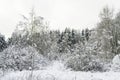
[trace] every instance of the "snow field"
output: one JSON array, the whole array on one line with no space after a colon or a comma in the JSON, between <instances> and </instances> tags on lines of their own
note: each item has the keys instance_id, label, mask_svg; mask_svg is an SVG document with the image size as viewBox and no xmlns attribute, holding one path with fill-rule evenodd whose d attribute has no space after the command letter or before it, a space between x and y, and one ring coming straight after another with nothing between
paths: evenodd
<instances>
[{"instance_id":1,"label":"snow field","mask_svg":"<svg viewBox=\"0 0 120 80\"><path fill-rule=\"evenodd\" d=\"M120 80L120 72L111 72L113 71L109 72L105 72L103 73L97 72L93 73L89 72L83 72L77 71L79 72L69 71L59 71L43 70L39 70L37 71L33 71L33 75L31 75L31 71L24 71L18 72L20 71L9 73L2 77L1 78L0 80Z\"/></svg>"}]
</instances>

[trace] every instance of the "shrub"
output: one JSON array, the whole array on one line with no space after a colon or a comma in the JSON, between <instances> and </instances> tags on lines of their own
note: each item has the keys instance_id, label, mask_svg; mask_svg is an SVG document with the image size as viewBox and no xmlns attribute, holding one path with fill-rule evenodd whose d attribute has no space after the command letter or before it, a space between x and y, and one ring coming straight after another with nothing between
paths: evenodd
<instances>
[{"instance_id":1,"label":"shrub","mask_svg":"<svg viewBox=\"0 0 120 80\"><path fill-rule=\"evenodd\" d=\"M22 47L17 45L13 45L11 46L10 46L1 53L0 54L0 60L1 58L0 62L1 60L0 65L0 67L6 69L21 70L38 69L42 67L40 66L44 66L47 65L47 60L41 55L36 51L36 49L30 46L28 46Z\"/></svg>"},{"instance_id":2,"label":"shrub","mask_svg":"<svg viewBox=\"0 0 120 80\"><path fill-rule=\"evenodd\" d=\"M102 63L100 61L96 60L92 57L87 55L85 56L81 55L83 56L77 55L73 55L69 56L69 57L66 61L66 65L67 67L73 69L71 70L82 71L104 71L104 67Z\"/></svg>"}]
</instances>

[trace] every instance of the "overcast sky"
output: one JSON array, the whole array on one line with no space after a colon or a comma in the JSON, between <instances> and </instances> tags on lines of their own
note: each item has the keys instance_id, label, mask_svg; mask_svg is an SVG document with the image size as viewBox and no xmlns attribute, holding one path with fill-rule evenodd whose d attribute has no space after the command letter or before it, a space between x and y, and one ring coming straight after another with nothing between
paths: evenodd
<instances>
[{"instance_id":1,"label":"overcast sky","mask_svg":"<svg viewBox=\"0 0 120 80\"><path fill-rule=\"evenodd\" d=\"M9 37L14 30L16 26L16 25L21 18L20 14L26 15L30 12L32 7L34 6L37 14L38 15L43 17L50 22L50 28L53 29L58 29L62 30L66 27L68 27L78 29L82 29L87 27L92 28L95 26L99 19L98 16L102 8L106 5L107 5L114 8L118 10L120 9L120 0L0 0L0 33L1 33L7 37Z\"/></svg>"}]
</instances>

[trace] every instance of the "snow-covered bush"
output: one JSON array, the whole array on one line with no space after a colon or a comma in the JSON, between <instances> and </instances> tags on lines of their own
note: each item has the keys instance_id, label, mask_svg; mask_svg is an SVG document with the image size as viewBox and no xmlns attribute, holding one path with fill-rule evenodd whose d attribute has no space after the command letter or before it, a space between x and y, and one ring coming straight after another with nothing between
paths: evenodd
<instances>
[{"instance_id":1,"label":"snow-covered bush","mask_svg":"<svg viewBox=\"0 0 120 80\"><path fill-rule=\"evenodd\" d=\"M117 55L113 58L112 63L111 69L114 71L120 71L120 54Z\"/></svg>"},{"instance_id":2,"label":"snow-covered bush","mask_svg":"<svg viewBox=\"0 0 120 80\"><path fill-rule=\"evenodd\" d=\"M30 46L22 47L17 45L13 45L11 46L10 46L2 52L0 54L0 62L1 60L0 65L0 67L6 69L21 70L38 69L41 68L43 66L47 65L47 60L41 55L36 51L36 49Z\"/></svg>"},{"instance_id":3,"label":"snow-covered bush","mask_svg":"<svg viewBox=\"0 0 120 80\"><path fill-rule=\"evenodd\" d=\"M67 69L67 68L62 61L52 61L50 65L46 68L47 70L56 71L64 71L69 70L71 69Z\"/></svg>"},{"instance_id":4,"label":"snow-covered bush","mask_svg":"<svg viewBox=\"0 0 120 80\"><path fill-rule=\"evenodd\" d=\"M85 55L87 56L83 55L75 55L77 54L69 56L66 60L66 65L67 67L77 71L104 71L104 67L102 63L96 59L96 60L91 57L92 56L89 56Z\"/></svg>"}]
</instances>

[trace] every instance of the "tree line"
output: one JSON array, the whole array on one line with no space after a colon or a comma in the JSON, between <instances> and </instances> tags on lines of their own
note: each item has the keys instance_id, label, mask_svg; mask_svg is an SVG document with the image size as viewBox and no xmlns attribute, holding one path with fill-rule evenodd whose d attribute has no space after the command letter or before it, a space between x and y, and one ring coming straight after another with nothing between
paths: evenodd
<instances>
[{"instance_id":1,"label":"tree line","mask_svg":"<svg viewBox=\"0 0 120 80\"><path fill-rule=\"evenodd\" d=\"M39 16L37 16L32 10L29 17L21 16L23 17L23 21L21 21L18 23L16 28L11 37L6 41L5 40L4 36L1 35L0 40L0 55L2 60L0 63L0 68L5 69L23 70L25 69L29 70L30 69L39 69L38 63L40 65L43 60L44 66L48 61L59 60L63 61L67 67L73 69L73 70L90 71L94 70L95 71L104 71L108 70L105 66L110 64L112 60L115 55L119 54L120 50L120 12L119 12L115 15L113 14L113 10L106 6L103 9L100 13L100 22L98 22L96 27L92 29L87 29L89 28L84 29L81 31L73 29L67 28L66 29L62 31L56 30L49 30L49 26L46 22L43 17ZM42 61L38 59L41 59L42 56ZM11 58L13 60L10 62Z\"/></svg>"}]
</instances>

